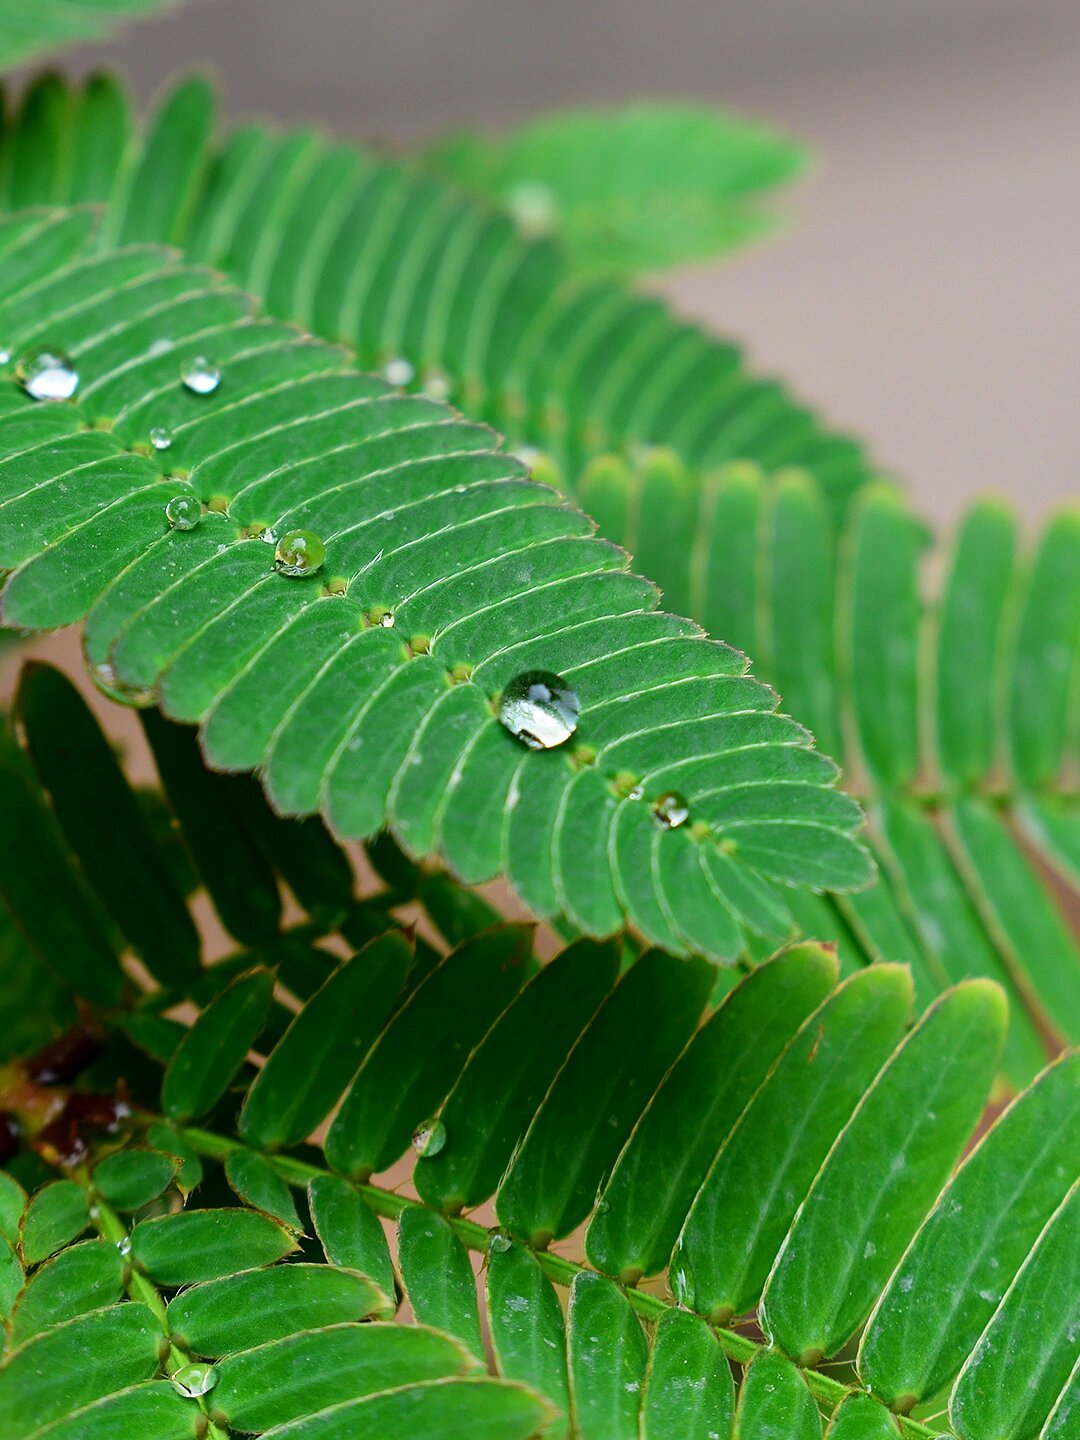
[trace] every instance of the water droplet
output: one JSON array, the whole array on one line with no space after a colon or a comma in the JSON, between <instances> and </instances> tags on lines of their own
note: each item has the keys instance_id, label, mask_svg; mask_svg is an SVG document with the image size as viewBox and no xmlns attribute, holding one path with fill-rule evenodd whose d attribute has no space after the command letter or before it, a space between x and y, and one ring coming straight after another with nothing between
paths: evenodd
<instances>
[{"instance_id":1,"label":"water droplet","mask_svg":"<svg viewBox=\"0 0 1080 1440\"><path fill-rule=\"evenodd\" d=\"M193 530L200 523L202 516L201 504L195 496L182 494L172 498L165 506L165 516L171 528L182 531Z\"/></svg>"},{"instance_id":2,"label":"water droplet","mask_svg":"<svg viewBox=\"0 0 1080 1440\"><path fill-rule=\"evenodd\" d=\"M206 1394L216 1386L218 1377L216 1369L212 1365L199 1363L190 1363L180 1367L169 1377L174 1388L179 1394L188 1398L196 1398Z\"/></svg>"},{"instance_id":3,"label":"water droplet","mask_svg":"<svg viewBox=\"0 0 1080 1440\"><path fill-rule=\"evenodd\" d=\"M61 351L43 348L29 352L20 359L16 372L16 377L24 390L31 398L41 401L63 401L71 399L78 387L80 378L72 360Z\"/></svg>"},{"instance_id":4,"label":"water droplet","mask_svg":"<svg viewBox=\"0 0 1080 1440\"><path fill-rule=\"evenodd\" d=\"M513 678L504 689L499 708L500 722L516 737L533 750L550 749L564 743L576 730L581 703L576 694L563 678L551 672L538 670L525 672Z\"/></svg>"},{"instance_id":5,"label":"water droplet","mask_svg":"<svg viewBox=\"0 0 1080 1440\"><path fill-rule=\"evenodd\" d=\"M312 575L320 569L325 558L325 547L319 536L307 530L296 530L287 533L278 540L275 550L275 567L281 575L291 577L302 577Z\"/></svg>"},{"instance_id":6,"label":"water droplet","mask_svg":"<svg viewBox=\"0 0 1080 1440\"><path fill-rule=\"evenodd\" d=\"M551 233L555 227L557 216L557 205L554 193L548 186L536 181L523 181L511 187L506 196L507 208L521 232L531 238Z\"/></svg>"},{"instance_id":7,"label":"water droplet","mask_svg":"<svg viewBox=\"0 0 1080 1440\"><path fill-rule=\"evenodd\" d=\"M183 385L191 392L200 395L207 395L213 393L221 383L221 371L215 363L206 357L200 355L187 360L181 368L181 377Z\"/></svg>"},{"instance_id":8,"label":"water droplet","mask_svg":"<svg viewBox=\"0 0 1080 1440\"><path fill-rule=\"evenodd\" d=\"M415 1130L412 1139L412 1146L420 1158L430 1158L439 1154L445 1147L447 1136L445 1127L440 1120L434 1118L426 1121Z\"/></svg>"},{"instance_id":9,"label":"water droplet","mask_svg":"<svg viewBox=\"0 0 1080 1440\"><path fill-rule=\"evenodd\" d=\"M383 376L388 383L397 387L403 387L407 385L414 379L415 369L413 365L407 358L399 356L388 360L383 369Z\"/></svg>"},{"instance_id":10,"label":"water droplet","mask_svg":"<svg viewBox=\"0 0 1080 1440\"><path fill-rule=\"evenodd\" d=\"M392 611L386 611L379 619L378 624L383 628L392 628L395 624L395 617Z\"/></svg>"},{"instance_id":11,"label":"water droplet","mask_svg":"<svg viewBox=\"0 0 1080 1440\"><path fill-rule=\"evenodd\" d=\"M170 448L173 443L173 435L166 427L153 427L149 433L150 445L157 451L164 451Z\"/></svg>"},{"instance_id":12,"label":"water droplet","mask_svg":"<svg viewBox=\"0 0 1080 1440\"><path fill-rule=\"evenodd\" d=\"M272 527L267 526L262 530L259 538L265 543L276 546L278 542L279 538L278 532Z\"/></svg>"},{"instance_id":13,"label":"water droplet","mask_svg":"<svg viewBox=\"0 0 1080 1440\"><path fill-rule=\"evenodd\" d=\"M451 385L449 377L443 372L438 370L425 371L422 386L424 394L432 400L443 402L449 398L451 391Z\"/></svg>"},{"instance_id":14,"label":"water droplet","mask_svg":"<svg viewBox=\"0 0 1080 1440\"><path fill-rule=\"evenodd\" d=\"M5 366L9 364L12 358L12 352L8 349L0 346L0 366Z\"/></svg>"},{"instance_id":15,"label":"water droplet","mask_svg":"<svg viewBox=\"0 0 1080 1440\"><path fill-rule=\"evenodd\" d=\"M669 791L661 794L653 803L653 812L659 824L664 828L674 829L683 825L689 817L689 806L684 796L678 791Z\"/></svg>"},{"instance_id":16,"label":"water droplet","mask_svg":"<svg viewBox=\"0 0 1080 1440\"><path fill-rule=\"evenodd\" d=\"M502 1254L508 1252L512 1247L512 1241L510 1237L499 1231L494 1231L490 1233L489 1244L489 1252L495 1254Z\"/></svg>"},{"instance_id":17,"label":"water droplet","mask_svg":"<svg viewBox=\"0 0 1080 1440\"><path fill-rule=\"evenodd\" d=\"M116 1247L122 1257L127 1257L131 1252L132 1244L130 1236L125 1236L116 1242Z\"/></svg>"}]
</instances>

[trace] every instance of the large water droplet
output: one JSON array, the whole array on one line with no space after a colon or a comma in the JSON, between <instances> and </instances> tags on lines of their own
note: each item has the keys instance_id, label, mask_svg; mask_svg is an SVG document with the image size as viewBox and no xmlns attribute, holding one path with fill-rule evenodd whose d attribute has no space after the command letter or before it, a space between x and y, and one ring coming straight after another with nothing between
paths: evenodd
<instances>
[{"instance_id":1,"label":"large water droplet","mask_svg":"<svg viewBox=\"0 0 1080 1440\"><path fill-rule=\"evenodd\" d=\"M525 672L513 678L504 689L499 710L500 722L514 735L531 749L537 750L554 748L564 743L576 730L580 708L578 696L563 678L551 672L537 670Z\"/></svg>"},{"instance_id":2,"label":"large water droplet","mask_svg":"<svg viewBox=\"0 0 1080 1440\"><path fill-rule=\"evenodd\" d=\"M169 1377L174 1388L180 1394L188 1398L196 1398L206 1394L216 1386L218 1376L217 1371L212 1365L200 1363L190 1363L180 1367Z\"/></svg>"},{"instance_id":3,"label":"large water droplet","mask_svg":"<svg viewBox=\"0 0 1080 1440\"><path fill-rule=\"evenodd\" d=\"M407 358L398 356L387 361L383 370L383 376L389 384L399 387L404 387L412 381L415 375L415 369L413 365Z\"/></svg>"},{"instance_id":4,"label":"large water droplet","mask_svg":"<svg viewBox=\"0 0 1080 1440\"><path fill-rule=\"evenodd\" d=\"M164 427L153 427L149 433L150 443L155 451L165 451L173 445L173 437L171 431Z\"/></svg>"},{"instance_id":5,"label":"large water droplet","mask_svg":"<svg viewBox=\"0 0 1080 1440\"><path fill-rule=\"evenodd\" d=\"M61 351L42 348L26 353L19 362L16 372L16 377L24 390L31 398L41 401L63 401L71 399L79 385L79 375L72 360Z\"/></svg>"},{"instance_id":6,"label":"large water droplet","mask_svg":"<svg viewBox=\"0 0 1080 1440\"><path fill-rule=\"evenodd\" d=\"M435 1118L426 1121L415 1130L412 1139L412 1146L420 1158L431 1158L439 1154L446 1145L447 1135L445 1127L439 1119Z\"/></svg>"},{"instance_id":7,"label":"large water droplet","mask_svg":"<svg viewBox=\"0 0 1080 1440\"><path fill-rule=\"evenodd\" d=\"M199 395L207 395L213 393L219 386L222 378L220 369L212 360L200 355L185 361L181 369L182 384L190 391Z\"/></svg>"},{"instance_id":8,"label":"large water droplet","mask_svg":"<svg viewBox=\"0 0 1080 1440\"><path fill-rule=\"evenodd\" d=\"M320 537L310 531L296 530L286 534L278 540L275 550L275 567L280 574L291 577L301 577L311 575L320 570L325 558L325 547Z\"/></svg>"},{"instance_id":9,"label":"large water droplet","mask_svg":"<svg viewBox=\"0 0 1080 1440\"><path fill-rule=\"evenodd\" d=\"M184 531L192 530L200 523L202 516L201 503L192 495L179 495L172 498L165 506L166 519L173 529Z\"/></svg>"},{"instance_id":10,"label":"large water droplet","mask_svg":"<svg viewBox=\"0 0 1080 1440\"><path fill-rule=\"evenodd\" d=\"M664 828L677 828L684 824L689 817L689 806L685 797L678 791L669 791L661 794L653 803L653 812L659 824Z\"/></svg>"}]
</instances>

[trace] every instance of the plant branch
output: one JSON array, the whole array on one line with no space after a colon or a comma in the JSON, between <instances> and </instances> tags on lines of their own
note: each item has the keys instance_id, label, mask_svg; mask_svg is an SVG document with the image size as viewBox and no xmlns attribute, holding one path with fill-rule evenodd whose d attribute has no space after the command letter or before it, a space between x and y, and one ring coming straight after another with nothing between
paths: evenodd
<instances>
[{"instance_id":1,"label":"plant branch","mask_svg":"<svg viewBox=\"0 0 1080 1440\"><path fill-rule=\"evenodd\" d=\"M409 1209L427 1210L423 1202L367 1183L353 1182L359 1194L376 1214L393 1220ZM201 1156L222 1161L237 1150L250 1149L241 1142L195 1127L183 1127L179 1133ZM285 1182L302 1190L313 1180L333 1173L322 1167L284 1155L266 1154L266 1158ZM546 1250L533 1251L542 1269L555 1283L568 1288L579 1273L595 1273L589 1267ZM814 1398L833 1409L853 1388L819 1371L805 1369L801 1372ZM727 1328L712 1326L726 1355L741 1365L747 1365L758 1353L769 1348ZM448 1223L467 1249L486 1254L491 1243L491 1230L469 1219L447 1216ZM654 1322L675 1305L669 1300L631 1288L624 1289L631 1307L645 1319ZM903 1434L913 1440L935 1440L940 1433L907 1416L895 1416Z\"/></svg>"}]
</instances>

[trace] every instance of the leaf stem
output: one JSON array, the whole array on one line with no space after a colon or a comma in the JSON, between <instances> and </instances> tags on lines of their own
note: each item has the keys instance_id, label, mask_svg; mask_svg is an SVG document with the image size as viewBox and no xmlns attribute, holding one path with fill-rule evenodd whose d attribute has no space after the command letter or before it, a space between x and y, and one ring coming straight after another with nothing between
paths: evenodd
<instances>
[{"instance_id":1,"label":"leaf stem","mask_svg":"<svg viewBox=\"0 0 1080 1440\"><path fill-rule=\"evenodd\" d=\"M397 1219L405 1209L427 1210L423 1202L367 1183L353 1181L358 1192L375 1213L387 1219ZM224 1161L232 1152L251 1148L238 1141L195 1127L183 1127L179 1133L203 1157ZM333 1173L322 1167L284 1155L266 1154L266 1158L285 1182L302 1190L313 1180ZM594 1273L587 1266L545 1250L533 1252L542 1269L555 1283L568 1288L579 1273ZM726 1355L741 1365L747 1365L758 1353L769 1348L720 1325L712 1327ZM803 1369L801 1373L814 1397L832 1409L854 1388L818 1371ZM487 1253L492 1233L479 1223L459 1217L445 1217L463 1244L474 1252ZM632 1288L624 1290L631 1306L642 1318L654 1322L674 1305L672 1301ZM914 1440L935 1440L940 1433L907 1416L895 1416L903 1434Z\"/></svg>"},{"instance_id":2,"label":"leaf stem","mask_svg":"<svg viewBox=\"0 0 1080 1440\"><path fill-rule=\"evenodd\" d=\"M173 1342L165 1302L152 1282L130 1264L127 1268L126 1288L131 1299L140 1302L150 1309L161 1326L168 1345L164 1368L169 1377L190 1363L190 1358ZM92 1200L91 1217L95 1227L102 1238L119 1246L129 1238L129 1232L118 1214L97 1195ZM229 1440L229 1433L212 1420L204 1396L192 1396L206 1419L205 1440Z\"/></svg>"}]
</instances>

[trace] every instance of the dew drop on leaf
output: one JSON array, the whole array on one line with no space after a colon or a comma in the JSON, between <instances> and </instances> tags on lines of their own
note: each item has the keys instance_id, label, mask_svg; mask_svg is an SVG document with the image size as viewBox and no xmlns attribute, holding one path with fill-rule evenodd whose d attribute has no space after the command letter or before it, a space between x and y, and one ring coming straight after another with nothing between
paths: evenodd
<instances>
[{"instance_id":1,"label":"dew drop on leaf","mask_svg":"<svg viewBox=\"0 0 1080 1440\"><path fill-rule=\"evenodd\" d=\"M445 1126L437 1117L424 1122L415 1131L412 1137L413 1148L420 1158L431 1158L439 1154L445 1147L447 1138Z\"/></svg>"},{"instance_id":2,"label":"dew drop on leaf","mask_svg":"<svg viewBox=\"0 0 1080 1440\"><path fill-rule=\"evenodd\" d=\"M181 531L188 531L194 529L200 523L202 515L201 504L193 495L178 495L169 500L165 507L166 518L171 528Z\"/></svg>"},{"instance_id":3,"label":"dew drop on leaf","mask_svg":"<svg viewBox=\"0 0 1080 1440\"><path fill-rule=\"evenodd\" d=\"M438 370L430 370L425 373L422 383L423 393L430 399L441 402L446 401L451 393L451 386L449 377L443 372Z\"/></svg>"},{"instance_id":4,"label":"dew drop on leaf","mask_svg":"<svg viewBox=\"0 0 1080 1440\"><path fill-rule=\"evenodd\" d=\"M386 611L379 619L378 624L383 628L392 628L395 623L395 618L392 611Z\"/></svg>"},{"instance_id":5,"label":"dew drop on leaf","mask_svg":"<svg viewBox=\"0 0 1080 1440\"><path fill-rule=\"evenodd\" d=\"M406 357L398 356L387 361L383 369L383 376L389 384L399 387L407 386L413 379L415 375L415 367Z\"/></svg>"},{"instance_id":6,"label":"dew drop on leaf","mask_svg":"<svg viewBox=\"0 0 1080 1440\"><path fill-rule=\"evenodd\" d=\"M490 1253L497 1254L502 1254L508 1252L512 1247L512 1241L510 1237L499 1231L493 1231L490 1235L488 1248Z\"/></svg>"},{"instance_id":7,"label":"dew drop on leaf","mask_svg":"<svg viewBox=\"0 0 1080 1440\"><path fill-rule=\"evenodd\" d=\"M576 730L580 708L578 696L563 678L551 672L539 670L524 672L513 678L504 689L499 707L499 719L506 729L532 750L551 749L564 743Z\"/></svg>"},{"instance_id":8,"label":"dew drop on leaf","mask_svg":"<svg viewBox=\"0 0 1080 1440\"><path fill-rule=\"evenodd\" d=\"M149 439L154 451L164 451L170 448L173 442L173 435L166 427L153 427L149 433Z\"/></svg>"},{"instance_id":9,"label":"dew drop on leaf","mask_svg":"<svg viewBox=\"0 0 1080 1440\"><path fill-rule=\"evenodd\" d=\"M189 1363L178 1368L170 1377L174 1389L184 1397L194 1398L207 1394L217 1383L217 1372L212 1365L197 1363Z\"/></svg>"},{"instance_id":10,"label":"dew drop on leaf","mask_svg":"<svg viewBox=\"0 0 1080 1440\"><path fill-rule=\"evenodd\" d=\"M281 575L291 577L302 577L314 574L321 568L325 558L325 547L320 537L310 531L296 530L287 533L277 541L275 551L275 567Z\"/></svg>"},{"instance_id":11,"label":"dew drop on leaf","mask_svg":"<svg viewBox=\"0 0 1080 1440\"><path fill-rule=\"evenodd\" d=\"M12 352L8 348L0 346L0 366L5 366L10 363L12 356Z\"/></svg>"},{"instance_id":12,"label":"dew drop on leaf","mask_svg":"<svg viewBox=\"0 0 1080 1440\"><path fill-rule=\"evenodd\" d=\"M32 399L42 401L63 401L71 399L78 387L80 377L72 360L61 351L43 348L29 352L21 358L16 371L16 377L24 390Z\"/></svg>"},{"instance_id":13,"label":"dew drop on leaf","mask_svg":"<svg viewBox=\"0 0 1080 1440\"><path fill-rule=\"evenodd\" d=\"M116 1246L121 1256L126 1258L131 1252L132 1244L130 1236L125 1236L116 1242Z\"/></svg>"},{"instance_id":14,"label":"dew drop on leaf","mask_svg":"<svg viewBox=\"0 0 1080 1440\"><path fill-rule=\"evenodd\" d=\"M653 803L653 812L658 822L663 828L672 829L682 826L689 817L689 808L687 800L679 791L668 791L660 795Z\"/></svg>"},{"instance_id":15,"label":"dew drop on leaf","mask_svg":"<svg viewBox=\"0 0 1080 1440\"><path fill-rule=\"evenodd\" d=\"M221 371L215 363L206 357L200 355L185 361L181 369L181 377L183 385L191 392L200 395L207 395L213 393L221 383Z\"/></svg>"}]
</instances>

